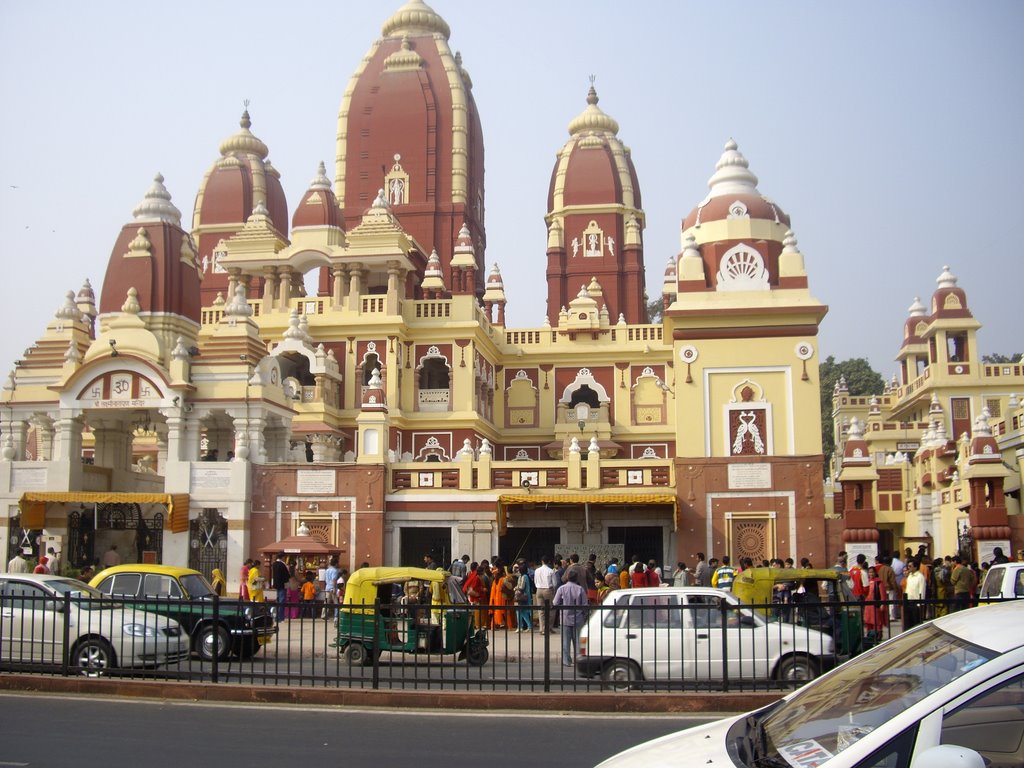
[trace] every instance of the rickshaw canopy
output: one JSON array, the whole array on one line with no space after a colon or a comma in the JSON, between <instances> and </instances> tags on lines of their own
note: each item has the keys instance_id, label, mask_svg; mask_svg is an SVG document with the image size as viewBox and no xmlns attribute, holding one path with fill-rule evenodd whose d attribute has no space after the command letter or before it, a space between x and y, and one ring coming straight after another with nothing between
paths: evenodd
<instances>
[{"instance_id":1,"label":"rickshaw canopy","mask_svg":"<svg viewBox=\"0 0 1024 768\"><path fill-rule=\"evenodd\" d=\"M773 586L783 582L798 582L808 579L834 583L838 586L841 579L845 574L834 569L776 568L756 567L742 571L736 575L732 588L733 593L744 603L756 605L770 604L772 602ZM842 598L842 590L837 588L833 592Z\"/></svg>"},{"instance_id":2,"label":"rickshaw canopy","mask_svg":"<svg viewBox=\"0 0 1024 768\"><path fill-rule=\"evenodd\" d=\"M380 594L380 585L405 584L409 582L424 582L431 586L431 604L438 605L468 602L450 573L441 569L428 569L416 567L372 567L360 569L351 574L345 586L343 605L367 605L372 606Z\"/></svg>"}]
</instances>

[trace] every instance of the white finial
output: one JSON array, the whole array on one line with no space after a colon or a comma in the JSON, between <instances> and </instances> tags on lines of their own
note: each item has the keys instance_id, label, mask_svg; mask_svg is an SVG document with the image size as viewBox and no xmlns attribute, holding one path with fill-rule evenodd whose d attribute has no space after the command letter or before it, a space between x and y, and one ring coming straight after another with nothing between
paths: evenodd
<instances>
[{"instance_id":1,"label":"white finial","mask_svg":"<svg viewBox=\"0 0 1024 768\"><path fill-rule=\"evenodd\" d=\"M783 249L784 252L798 252L797 243L797 238L792 230L788 230L785 235L783 241L784 248Z\"/></svg>"},{"instance_id":2,"label":"white finial","mask_svg":"<svg viewBox=\"0 0 1024 768\"><path fill-rule=\"evenodd\" d=\"M190 356L186 346L184 337L178 336L176 341L176 345L172 351L172 359L183 360L187 360Z\"/></svg>"},{"instance_id":3,"label":"white finial","mask_svg":"<svg viewBox=\"0 0 1024 768\"><path fill-rule=\"evenodd\" d=\"M481 455L492 455L492 446L488 439L483 438L481 442L480 449L479 451Z\"/></svg>"},{"instance_id":4,"label":"white finial","mask_svg":"<svg viewBox=\"0 0 1024 768\"><path fill-rule=\"evenodd\" d=\"M938 288L951 288L956 286L957 282L956 276L952 274L948 265L943 267L943 271L937 279Z\"/></svg>"},{"instance_id":5,"label":"white finial","mask_svg":"<svg viewBox=\"0 0 1024 768\"><path fill-rule=\"evenodd\" d=\"M921 302L919 297L915 296L913 302L908 309L909 315L913 317L924 316L926 312L926 307Z\"/></svg>"},{"instance_id":6,"label":"white finial","mask_svg":"<svg viewBox=\"0 0 1024 768\"><path fill-rule=\"evenodd\" d=\"M160 221L181 227L181 213L171 201L171 196L164 185L164 177L158 172L151 186L140 203L133 210L134 222L147 222Z\"/></svg>"},{"instance_id":7,"label":"white finial","mask_svg":"<svg viewBox=\"0 0 1024 768\"><path fill-rule=\"evenodd\" d=\"M56 311L55 316L58 319L64 319L76 321L81 317L81 313L78 308L75 302L75 293L69 290L65 295L65 303Z\"/></svg>"},{"instance_id":8,"label":"white finial","mask_svg":"<svg viewBox=\"0 0 1024 768\"><path fill-rule=\"evenodd\" d=\"M599 455L600 449L596 435L591 437L588 448L588 453L595 453Z\"/></svg>"},{"instance_id":9,"label":"white finial","mask_svg":"<svg viewBox=\"0 0 1024 768\"><path fill-rule=\"evenodd\" d=\"M570 442L570 447L569 449L571 453L579 454L581 450L580 448L579 441L577 437L573 436Z\"/></svg>"},{"instance_id":10,"label":"white finial","mask_svg":"<svg viewBox=\"0 0 1024 768\"><path fill-rule=\"evenodd\" d=\"M317 174L311 182L310 185L310 189L318 189L329 190L331 187L331 183L326 174L326 169L324 161L320 161L317 170Z\"/></svg>"},{"instance_id":11,"label":"white finial","mask_svg":"<svg viewBox=\"0 0 1024 768\"><path fill-rule=\"evenodd\" d=\"M72 363L76 363L82 361L82 355L74 341L69 341L69 345L64 357L65 362Z\"/></svg>"},{"instance_id":12,"label":"white finial","mask_svg":"<svg viewBox=\"0 0 1024 768\"><path fill-rule=\"evenodd\" d=\"M711 190L710 197L737 194L758 194L756 187L758 182L757 176L750 171L748 161L738 150L736 142L731 139L724 146L724 151L716 165L716 171L708 181L708 185Z\"/></svg>"},{"instance_id":13,"label":"white finial","mask_svg":"<svg viewBox=\"0 0 1024 768\"><path fill-rule=\"evenodd\" d=\"M304 341L304 335L302 330L300 327L300 321L297 309L292 308L289 319L289 327L283 334L284 338L288 339L292 339L300 341Z\"/></svg>"},{"instance_id":14,"label":"white finial","mask_svg":"<svg viewBox=\"0 0 1024 768\"><path fill-rule=\"evenodd\" d=\"M246 299L245 288L241 283L235 286L235 292L231 301L223 308L223 316L228 317L247 317L252 315L253 311Z\"/></svg>"}]
</instances>

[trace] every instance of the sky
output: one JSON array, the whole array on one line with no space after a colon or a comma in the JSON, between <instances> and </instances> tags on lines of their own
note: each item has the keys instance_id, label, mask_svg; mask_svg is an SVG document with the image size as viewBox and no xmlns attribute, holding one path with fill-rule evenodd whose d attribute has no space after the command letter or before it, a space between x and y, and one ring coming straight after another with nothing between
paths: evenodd
<instances>
[{"instance_id":1,"label":"sky","mask_svg":"<svg viewBox=\"0 0 1024 768\"><path fill-rule=\"evenodd\" d=\"M887 378L894 373L907 308L917 295L927 304L945 264L950 266L980 323L980 354L1024 352L1020 284L1024 116L1024 3L921 1L859 3L565 0L431 0L451 28L450 46L462 53L482 121L485 142L487 265L500 264L508 299L507 327L540 327L545 314L546 206L549 180L570 121L583 110L592 74L603 110L617 120L636 167L648 224L644 234L648 294L660 297L665 265L681 250L680 222L704 196L725 142L733 137L759 180L759 190L789 213L815 296L830 308L819 333L820 356L864 357ZM400 1L295 3L182 0L166 3L0 0L0 240L9 269L0 283L5 329L0 335L0 376L40 337L66 294L89 278L98 294L115 239L159 171L188 227L198 187L248 100L253 132L269 146L292 212L322 161L333 168L338 107L351 75Z\"/></svg>"}]
</instances>

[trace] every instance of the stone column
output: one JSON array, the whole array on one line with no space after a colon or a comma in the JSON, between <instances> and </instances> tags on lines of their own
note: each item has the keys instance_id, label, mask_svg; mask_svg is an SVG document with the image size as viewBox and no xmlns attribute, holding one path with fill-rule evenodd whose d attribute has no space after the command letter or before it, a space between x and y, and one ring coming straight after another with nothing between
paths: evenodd
<instances>
[{"instance_id":1,"label":"stone column","mask_svg":"<svg viewBox=\"0 0 1024 768\"><path fill-rule=\"evenodd\" d=\"M362 265L358 263L352 263L349 268L349 280L348 307L350 310L358 312L360 308L359 304L361 296L362 290L361 280L362 276Z\"/></svg>"},{"instance_id":2,"label":"stone column","mask_svg":"<svg viewBox=\"0 0 1024 768\"><path fill-rule=\"evenodd\" d=\"M227 293L225 297L226 302L230 303L234 298L240 274L240 270L236 268L228 269L229 279Z\"/></svg>"},{"instance_id":3,"label":"stone column","mask_svg":"<svg viewBox=\"0 0 1024 768\"><path fill-rule=\"evenodd\" d=\"M332 303L335 308L341 308L345 298L345 287L346 270L344 266L337 266L332 268L331 272L332 278Z\"/></svg>"},{"instance_id":4,"label":"stone column","mask_svg":"<svg viewBox=\"0 0 1024 768\"><path fill-rule=\"evenodd\" d=\"M386 312L393 315L400 313L400 303L402 297L399 292L401 286L405 283L402 279L403 273L397 262L389 262L388 267L388 278L386 300Z\"/></svg>"},{"instance_id":5,"label":"stone column","mask_svg":"<svg viewBox=\"0 0 1024 768\"><path fill-rule=\"evenodd\" d=\"M286 267L282 267L279 271L280 284L279 289L279 310L286 312L290 312L290 300L292 293L292 274L290 269Z\"/></svg>"},{"instance_id":6,"label":"stone column","mask_svg":"<svg viewBox=\"0 0 1024 768\"><path fill-rule=\"evenodd\" d=\"M265 267L264 270L263 309L265 313L273 310L275 299L275 294L277 287L277 268L273 267Z\"/></svg>"},{"instance_id":7,"label":"stone column","mask_svg":"<svg viewBox=\"0 0 1024 768\"><path fill-rule=\"evenodd\" d=\"M82 422L80 417L74 416L71 412L62 410L57 419L53 422L54 432L52 459L60 459L69 460L80 459L82 446Z\"/></svg>"}]
</instances>

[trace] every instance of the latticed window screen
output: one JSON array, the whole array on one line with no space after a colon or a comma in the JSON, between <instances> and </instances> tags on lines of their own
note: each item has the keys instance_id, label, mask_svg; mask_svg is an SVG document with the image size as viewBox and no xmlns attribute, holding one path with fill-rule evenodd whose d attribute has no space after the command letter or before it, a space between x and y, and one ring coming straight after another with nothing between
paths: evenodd
<instances>
[{"instance_id":1,"label":"latticed window screen","mask_svg":"<svg viewBox=\"0 0 1024 768\"><path fill-rule=\"evenodd\" d=\"M741 520L733 522L733 543L732 550L737 558L750 557L757 565L762 560L769 557L769 528L767 520Z\"/></svg>"}]
</instances>

